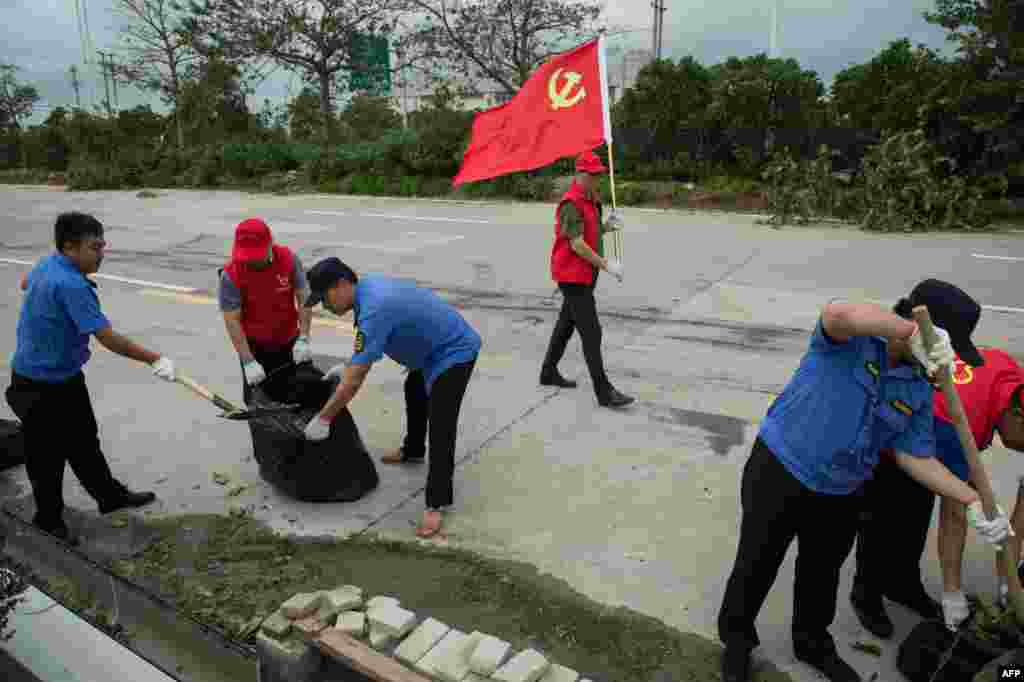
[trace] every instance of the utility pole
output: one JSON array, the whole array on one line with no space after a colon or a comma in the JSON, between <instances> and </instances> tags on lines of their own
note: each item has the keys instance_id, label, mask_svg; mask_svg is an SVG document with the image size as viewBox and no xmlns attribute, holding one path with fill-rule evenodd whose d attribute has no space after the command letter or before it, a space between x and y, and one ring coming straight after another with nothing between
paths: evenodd
<instances>
[{"instance_id":1,"label":"utility pole","mask_svg":"<svg viewBox=\"0 0 1024 682\"><path fill-rule=\"evenodd\" d=\"M78 77L78 73L77 66L73 65L70 68L71 83L75 93L76 109L81 109L80 92L80 87L81 83Z\"/></svg>"},{"instance_id":2,"label":"utility pole","mask_svg":"<svg viewBox=\"0 0 1024 682\"><path fill-rule=\"evenodd\" d=\"M100 56L100 69L103 76L104 84L105 98L104 102L108 116L112 116L112 110L111 105L110 92L107 69L107 65L105 59L106 55L107 54L101 51L96 51Z\"/></svg>"},{"instance_id":3,"label":"utility pole","mask_svg":"<svg viewBox=\"0 0 1024 682\"><path fill-rule=\"evenodd\" d=\"M664 0L653 0L652 7L654 8L652 38L652 60L661 60L663 28L663 15L666 10L664 4Z\"/></svg>"}]
</instances>

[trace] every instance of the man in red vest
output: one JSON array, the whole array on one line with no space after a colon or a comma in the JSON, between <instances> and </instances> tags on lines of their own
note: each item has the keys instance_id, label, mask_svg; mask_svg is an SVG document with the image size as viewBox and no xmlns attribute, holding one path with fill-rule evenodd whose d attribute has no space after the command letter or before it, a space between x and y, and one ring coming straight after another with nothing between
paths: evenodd
<instances>
[{"instance_id":1,"label":"man in red vest","mask_svg":"<svg viewBox=\"0 0 1024 682\"><path fill-rule=\"evenodd\" d=\"M309 293L305 274L300 260L289 248L273 242L269 227L259 218L250 218L237 225L231 259L221 271L218 297L228 333L242 363L247 399L251 388L263 382L269 373L293 362L297 364L313 358L309 339L312 309L304 305Z\"/></svg>"},{"instance_id":2,"label":"man in red vest","mask_svg":"<svg viewBox=\"0 0 1024 682\"><path fill-rule=\"evenodd\" d=\"M623 265L616 260L606 260L603 255L602 234L622 228L622 222L613 211L606 224L603 220L602 206L595 190L596 176L604 174L607 169L593 152L585 152L576 159L576 178L558 205L554 227L555 238L551 253L551 274L563 295L563 304L551 338L540 376L540 385L573 388L577 383L561 377L557 367L575 328L579 330L586 362L600 406L617 408L629 405L635 399L621 393L612 386L605 372L601 351L601 329L597 314L594 291L599 270L606 270L622 282Z\"/></svg>"}]
</instances>

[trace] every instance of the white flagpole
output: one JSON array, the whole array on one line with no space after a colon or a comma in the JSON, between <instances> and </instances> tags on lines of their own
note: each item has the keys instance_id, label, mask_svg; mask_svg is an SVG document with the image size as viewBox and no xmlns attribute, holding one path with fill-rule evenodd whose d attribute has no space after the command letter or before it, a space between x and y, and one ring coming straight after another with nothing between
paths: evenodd
<instances>
[{"instance_id":1,"label":"white flagpole","mask_svg":"<svg viewBox=\"0 0 1024 682\"><path fill-rule=\"evenodd\" d=\"M603 122L604 134L608 151L610 188L612 198L613 210L617 210L614 169L613 139L610 112L610 105L606 48L606 37L603 29L599 36L598 52L599 56L599 68L601 85ZM621 231L617 231L613 233L612 246L613 253L621 262L622 252Z\"/></svg>"}]
</instances>

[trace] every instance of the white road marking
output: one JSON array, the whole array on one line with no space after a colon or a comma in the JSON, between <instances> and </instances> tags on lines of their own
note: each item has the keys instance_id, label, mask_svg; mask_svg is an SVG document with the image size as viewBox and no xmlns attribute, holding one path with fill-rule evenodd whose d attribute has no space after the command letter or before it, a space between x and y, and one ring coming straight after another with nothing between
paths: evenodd
<instances>
[{"instance_id":1,"label":"white road marking","mask_svg":"<svg viewBox=\"0 0 1024 682\"><path fill-rule=\"evenodd\" d=\"M357 242L334 242L325 244L318 244L318 246L333 247L340 247L356 249L374 250L388 253L405 254L410 254L415 252L417 248L397 247L386 244L377 244Z\"/></svg>"},{"instance_id":2,"label":"white road marking","mask_svg":"<svg viewBox=\"0 0 1024 682\"><path fill-rule=\"evenodd\" d=\"M317 215L342 216L347 216L351 213L340 211L310 210L305 211L306 214Z\"/></svg>"},{"instance_id":3,"label":"white road marking","mask_svg":"<svg viewBox=\"0 0 1024 682\"><path fill-rule=\"evenodd\" d=\"M92 276L98 279L102 279L142 286L189 294L199 290L192 287L185 287L130 278L127 278L114 275L97 273ZM34 266L35 262L14 259L0 258L0 263Z\"/></svg>"},{"instance_id":4,"label":"white road marking","mask_svg":"<svg viewBox=\"0 0 1024 682\"><path fill-rule=\"evenodd\" d=\"M997 260L1008 261L1024 261L1024 257L1001 256L991 255L987 255L975 253L972 256L979 259Z\"/></svg>"},{"instance_id":5,"label":"white road marking","mask_svg":"<svg viewBox=\"0 0 1024 682\"><path fill-rule=\"evenodd\" d=\"M421 232L405 232L404 236L415 237L418 244L423 246L443 244L466 238L462 235L447 235L439 233Z\"/></svg>"},{"instance_id":6,"label":"white road marking","mask_svg":"<svg viewBox=\"0 0 1024 682\"><path fill-rule=\"evenodd\" d=\"M489 220L462 218L431 217L427 216L416 216L392 214L366 213L360 213L361 216L394 219L445 222L480 224L490 224Z\"/></svg>"}]
</instances>

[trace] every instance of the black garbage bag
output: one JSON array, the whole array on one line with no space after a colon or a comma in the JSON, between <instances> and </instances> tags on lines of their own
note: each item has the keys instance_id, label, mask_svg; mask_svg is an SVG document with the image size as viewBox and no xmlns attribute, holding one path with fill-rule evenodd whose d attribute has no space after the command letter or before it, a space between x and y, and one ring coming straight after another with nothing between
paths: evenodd
<instances>
[{"instance_id":1,"label":"black garbage bag","mask_svg":"<svg viewBox=\"0 0 1024 682\"><path fill-rule=\"evenodd\" d=\"M24 436L20 421L0 419L0 470L4 470L25 464L25 455Z\"/></svg>"},{"instance_id":2,"label":"black garbage bag","mask_svg":"<svg viewBox=\"0 0 1024 682\"><path fill-rule=\"evenodd\" d=\"M910 682L928 682L934 678L934 682L961 682L968 681L991 661L1004 654L1006 650L980 640L965 632L960 638L949 659L939 672L935 675L944 656L956 640L956 634L950 632L942 622L929 619L918 624L900 645L898 652L897 668Z\"/></svg>"},{"instance_id":3,"label":"black garbage bag","mask_svg":"<svg viewBox=\"0 0 1024 682\"><path fill-rule=\"evenodd\" d=\"M349 410L345 408L332 423L329 437L322 442L312 442L305 439L303 432L309 421L315 417L334 391L338 380L323 381L324 374L309 362L275 373L273 384L253 388L246 399L247 407L270 407L292 404L302 405L300 409L248 420L261 477L280 491L296 499L311 502L350 502L360 499L379 484L378 474Z\"/></svg>"}]
</instances>

